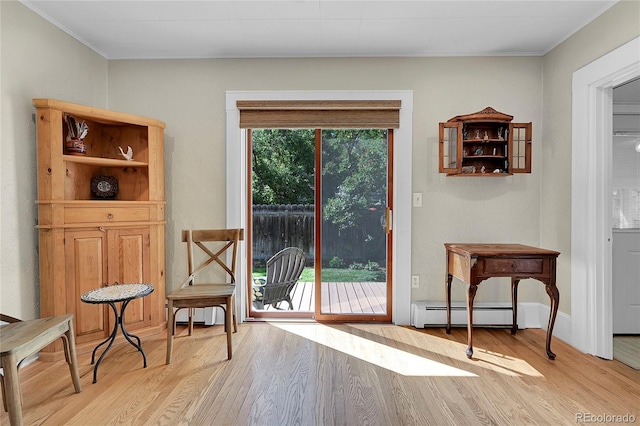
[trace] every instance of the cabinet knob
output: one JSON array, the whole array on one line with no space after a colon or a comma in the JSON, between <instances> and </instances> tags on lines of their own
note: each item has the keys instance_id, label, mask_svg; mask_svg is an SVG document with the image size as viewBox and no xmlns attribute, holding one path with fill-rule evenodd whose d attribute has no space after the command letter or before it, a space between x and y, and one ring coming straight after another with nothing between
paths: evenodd
<instances>
[{"instance_id":1,"label":"cabinet knob","mask_svg":"<svg viewBox=\"0 0 640 426\"><path fill-rule=\"evenodd\" d=\"M108 213L107 218L109 219L113 219L114 217L112 213Z\"/></svg>"}]
</instances>

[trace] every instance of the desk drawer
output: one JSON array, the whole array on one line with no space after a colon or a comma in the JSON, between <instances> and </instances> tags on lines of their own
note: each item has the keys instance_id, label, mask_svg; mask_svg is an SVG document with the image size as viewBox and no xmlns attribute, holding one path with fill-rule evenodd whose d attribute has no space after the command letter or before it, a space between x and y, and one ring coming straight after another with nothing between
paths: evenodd
<instances>
[{"instance_id":1,"label":"desk drawer","mask_svg":"<svg viewBox=\"0 0 640 426\"><path fill-rule=\"evenodd\" d=\"M94 223L127 222L150 221L150 216L149 207L69 207L65 209L65 223Z\"/></svg>"},{"instance_id":2,"label":"desk drawer","mask_svg":"<svg viewBox=\"0 0 640 426\"><path fill-rule=\"evenodd\" d=\"M484 274L510 274L514 273L523 274L533 274L538 275L544 273L544 259L539 258L535 259L521 258L488 258L484 260Z\"/></svg>"}]
</instances>

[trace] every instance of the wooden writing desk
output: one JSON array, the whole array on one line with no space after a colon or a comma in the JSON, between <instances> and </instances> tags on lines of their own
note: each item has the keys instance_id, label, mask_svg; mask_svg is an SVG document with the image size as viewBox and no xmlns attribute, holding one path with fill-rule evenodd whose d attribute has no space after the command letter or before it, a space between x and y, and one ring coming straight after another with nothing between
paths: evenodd
<instances>
[{"instance_id":1,"label":"wooden writing desk","mask_svg":"<svg viewBox=\"0 0 640 426\"><path fill-rule=\"evenodd\" d=\"M511 285L513 320L511 333L515 334L517 330L517 288L520 280L530 278L544 282L546 291L550 298L550 315L547 329L546 342L546 352L549 359L555 359L555 354L550 350L551 339L559 302L559 293L556 286L556 262L559 252L517 244L459 244L445 243L446 253L447 275L446 286L447 334L451 333L451 285L453 276L468 284L467 301L468 323L468 346L466 353L469 359L473 354L472 340L473 328L473 304L478 285L484 280L491 277L511 277Z\"/></svg>"}]
</instances>

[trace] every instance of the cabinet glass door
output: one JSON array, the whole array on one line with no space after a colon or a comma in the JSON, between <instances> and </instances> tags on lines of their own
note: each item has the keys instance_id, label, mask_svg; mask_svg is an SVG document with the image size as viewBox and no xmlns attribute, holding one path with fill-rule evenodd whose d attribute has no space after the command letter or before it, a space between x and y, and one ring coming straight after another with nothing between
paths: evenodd
<instances>
[{"instance_id":1,"label":"cabinet glass door","mask_svg":"<svg viewBox=\"0 0 640 426\"><path fill-rule=\"evenodd\" d=\"M510 158L511 172L514 173L531 173L531 141L531 123L512 123L512 145Z\"/></svg>"},{"instance_id":2,"label":"cabinet glass door","mask_svg":"<svg viewBox=\"0 0 640 426\"><path fill-rule=\"evenodd\" d=\"M460 137L459 133L460 125L457 123L441 123L439 131L439 173L456 173L460 171L461 167L461 151L459 141Z\"/></svg>"}]
</instances>

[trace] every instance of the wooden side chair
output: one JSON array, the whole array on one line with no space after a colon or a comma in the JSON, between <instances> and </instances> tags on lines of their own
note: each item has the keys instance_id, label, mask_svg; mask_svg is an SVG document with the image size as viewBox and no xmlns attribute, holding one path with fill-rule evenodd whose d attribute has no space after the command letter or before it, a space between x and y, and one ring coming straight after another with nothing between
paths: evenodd
<instances>
[{"instance_id":1,"label":"wooden side chair","mask_svg":"<svg viewBox=\"0 0 640 426\"><path fill-rule=\"evenodd\" d=\"M66 361L67 361L76 393L82 392L76 352L73 321L73 315L66 315L23 321L0 313L0 320L9 323L0 327L0 352L2 372L0 376L4 408L9 414L10 423L14 426L22 424L22 401L20 389L18 369L23 360L62 337Z\"/></svg>"},{"instance_id":2,"label":"wooden side chair","mask_svg":"<svg viewBox=\"0 0 640 426\"><path fill-rule=\"evenodd\" d=\"M168 304L168 319L166 364L170 364L172 356L174 334L176 325L175 312L180 309L185 308L189 309L189 336L193 331L193 314L194 308L201 308L219 306L225 311L225 328L227 335L227 347L228 359L232 359L232 334L231 325L233 321L233 332L237 331L237 318L235 310L236 265L239 241L243 240L244 234L243 229L221 229L219 230L182 230L182 239L187 245L188 276L179 290L173 292L167 296ZM213 280L207 274L207 283L196 283L196 277L206 270L214 272L209 266L218 266L226 278ZM201 256L196 260L196 248L200 255L204 254L204 261Z\"/></svg>"},{"instance_id":3,"label":"wooden side chair","mask_svg":"<svg viewBox=\"0 0 640 426\"><path fill-rule=\"evenodd\" d=\"M260 290L261 297L255 297L254 306L258 309L264 309L264 305L270 305L279 310L280 303L284 301L288 302L288 310L294 310L291 298L291 293L295 285L298 281L305 267L307 256L302 250L296 247L288 247L281 250L270 258L266 264L266 275L264 284L254 284L254 295L256 289Z\"/></svg>"}]
</instances>

